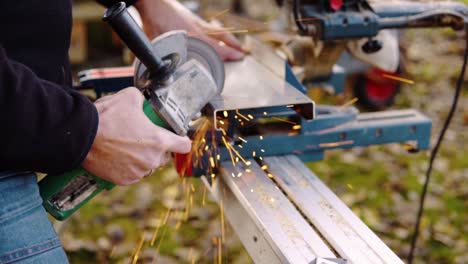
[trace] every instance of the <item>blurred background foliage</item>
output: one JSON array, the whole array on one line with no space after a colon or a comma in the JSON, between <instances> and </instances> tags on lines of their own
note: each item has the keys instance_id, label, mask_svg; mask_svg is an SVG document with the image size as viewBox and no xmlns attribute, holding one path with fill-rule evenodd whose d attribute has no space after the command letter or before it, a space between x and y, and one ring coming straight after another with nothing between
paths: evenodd
<instances>
[{"instance_id":1,"label":"blurred background foliage","mask_svg":"<svg viewBox=\"0 0 468 264\"><path fill-rule=\"evenodd\" d=\"M170 164L143 181L130 187L119 187L96 198L67 221L54 223L72 263L212 263L218 260L220 248L221 226L220 210L205 188L200 179L180 179ZM324 161L307 164L361 219L402 258L407 256L425 170L428 164L428 151L410 154L399 144L327 152ZM435 165L422 224L416 259L416 263L468 263L468 157L467 153L468 143L468 99L467 84L465 80L463 94L457 111ZM459 73L464 44L462 34L445 29L402 30L401 45L405 77L414 80L414 84L402 84L401 91L391 109L416 108L433 119L433 143L447 114L452 100L456 78ZM75 1L75 27L71 53L76 52L74 71L91 67L118 66L130 60L122 55L121 49L107 27L98 20L104 10L86 1ZM251 260L232 229L226 224L225 240L221 247L222 263L249 263ZM245 1L248 15L258 20L269 21L278 13L271 0ZM313 98L320 103L342 104L354 97L349 92L342 96L333 96L322 93ZM223 10L230 7L229 1L199 1L203 9Z\"/></svg>"}]
</instances>

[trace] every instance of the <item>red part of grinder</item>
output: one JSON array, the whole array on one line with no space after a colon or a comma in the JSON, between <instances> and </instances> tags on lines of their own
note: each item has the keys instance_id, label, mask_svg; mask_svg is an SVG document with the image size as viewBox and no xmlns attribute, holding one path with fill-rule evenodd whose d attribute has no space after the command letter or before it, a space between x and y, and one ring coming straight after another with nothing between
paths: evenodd
<instances>
[{"instance_id":1,"label":"red part of grinder","mask_svg":"<svg viewBox=\"0 0 468 264\"><path fill-rule=\"evenodd\" d=\"M343 5L343 0L331 0L330 3L330 5L331 9L335 11L340 10Z\"/></svg>"},{"instance_id":2,"label":"red part of grinder","mask_svg":"<svg viewBox=\"0 0 468 264\"><path fill-rule=\"evenodd\" d=\"M184 177L189 177L193 176L192 156L192 154L191 153L183 154L175 153L174 156L174 161L176 169L179 175L183 176Z\"/></svg>"}]
</instances>

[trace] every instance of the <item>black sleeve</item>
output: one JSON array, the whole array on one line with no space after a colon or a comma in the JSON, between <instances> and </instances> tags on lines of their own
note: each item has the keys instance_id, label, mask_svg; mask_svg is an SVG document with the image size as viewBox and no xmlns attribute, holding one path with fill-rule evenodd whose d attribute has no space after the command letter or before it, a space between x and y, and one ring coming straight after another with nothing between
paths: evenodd
<instances>
[{"instance_id":1,"label":"black sleeve","mask_svg":"<svg viewBox=\"0 0 468 264\"><path fill-rule=\"evenodd\" d=\"M125 2L127 7L131 5L132 5L138 1L139 0L95 0L102 5L106 6L104 7L109 7L116 3L121 2ZM156 1L158 0L154 0Z\"/></svg>"},{"instance_id":2,"label":"black sleeve","mask_svg":"<svg viewBox=\"0 0 468 264\"><path fill-rule=\"evenodd\" d=\"M94 140L98 124L98 118L97 111L93 104L84 96L75 91L67 90L56 84L39 78L26 66L8 58L4 49L0 45L0 171L7 170L22 170L49 173L60 173L76 167L84 160Z\"/></svg>"}]
</instances>

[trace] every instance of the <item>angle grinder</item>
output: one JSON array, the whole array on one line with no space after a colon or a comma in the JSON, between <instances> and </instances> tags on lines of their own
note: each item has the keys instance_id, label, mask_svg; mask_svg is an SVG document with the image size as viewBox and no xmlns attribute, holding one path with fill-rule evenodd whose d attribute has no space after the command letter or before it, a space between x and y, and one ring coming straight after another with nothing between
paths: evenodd
<instances>
[{"instance_id":1,"label":"angle grinder","mask_svg":"<svg viewBox=\"0 0 468 264\"><path fill-rule=\"evenodd\" d=\"M141 90L146 99L142 110L154 124L170 130L180 135L185 135L189 128L190 122L200 116L200 112L214 96L219 95L223 88L225 75L223 63L214 49L203 41L194 38L188 37L185 31L172 31L159 36L151 42L146 36L127 11L125 3L121 1L108 9L104 15L103 20L109 23L113 29L136 56L134 80L135 86ZM111 189L116 185L90 173L80 166L80 167L60 175L48 175L39 182L40 192L45 209L55 218L59 220L64 220L102 191Z\"/></svg>"}]
</instances>

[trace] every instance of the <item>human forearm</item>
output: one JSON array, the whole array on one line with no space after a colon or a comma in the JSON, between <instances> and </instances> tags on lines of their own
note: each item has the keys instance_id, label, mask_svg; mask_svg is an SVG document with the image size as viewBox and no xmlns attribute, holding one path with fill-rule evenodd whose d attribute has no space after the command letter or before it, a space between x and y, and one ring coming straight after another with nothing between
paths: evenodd
<instances>
[{"instance_id":1,"label":"human forearm","mask_svg":"<svg viewBox=\"0 0 468 264\"><path fill-rule=\"evenodd\" d=\"M98 123L97 111L91 102L84 96L74 91L68 91L53 83L38 78L29 68L24 65L9 59L0 45L0 121L2 129L0 129L0 170L25 170L51 173L62 172L79 165L86 156L94 139Z\"/></svg>"}]
</instances>

